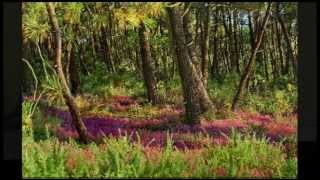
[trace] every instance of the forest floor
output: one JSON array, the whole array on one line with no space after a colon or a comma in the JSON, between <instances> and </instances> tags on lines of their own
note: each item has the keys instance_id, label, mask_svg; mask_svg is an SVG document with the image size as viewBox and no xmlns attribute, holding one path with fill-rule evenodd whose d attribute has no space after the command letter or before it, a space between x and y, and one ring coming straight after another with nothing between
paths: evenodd
<instances>
[{"instance_id":1,"label":"forest floor","mask_svg":"<svg viewBox=\"0 0 320 180\"><path fill-rule=\"evenodd\" d=\"M136 135L138 133L144 145L163 147L166 143L166 132L170 132L174 141L174 145L180 148L198 148L205 143L200 141L203 139L191 138L187 136L195 136L201 133L209 135L213 143L225 143L227 139L226 135L230 134L233 128L243 132L253 131L260 136L266 136L272 142L277 142L296 133L296 114L292 114L280 121L272 118L271 116L245 112L238 112L234 113L234 119L218 119L213 120L207 119L202 119L201 125L195 126L184 125L182 122L184 112L182 107L170 105L154 106L144 106L133 97L125 96L114 96L107 100L102 100L99 105L90 110L90 105L81 107L83 121L91 135L98 140L104 137L111 135L115 137L127 135L131 135L133 139L137 139ZM66 139L70 137L75 138L79 138L75 128L72 124L70 113L65 109L61 108L49 107L44 110L46 115L57 117L62 120L61 126L56 127L57 134L61 140ZM90 103L90 99L84 101Z\"/></svg>"},{"instance_id":2,"label":"forest floor","mask_svg":"<svg viewBox=\"0 0 320 180\"><path fill-rule=\"evenodd\" d=\"M172 149L182 154L187 162L189 169L194 160L190 160L192 154L204 159L205 155L214 149L232 148L224 151L228 155L233 148L229 147L235 143L234 135L235 133L242 135L239 140L244 144L246 136L248 142L259 142L270 148L280 148L281 159L289 159L296 158L296 141L291 139L296 138L297 128L297 115L293 114L277 119L269 115L263 115L258 113L244 112L236 112L228 119L209 119L203 118L200 125L191 127L182 123L184 112L183 108L179 105L163 105L153 106L145 103L137 97L127 96L113 96L106 98L102 98L91 96L82 96L77 98L77 103L80 109L83 121L92 137L101 149L106 148L106 139L126 139L127 143L132 143L141 145L146 159L153 162L158 162L170 142ZM268 151L264 160L258 160L260 165L252 165L250 161L254 161L256 155L264 157L253 150L255 149L247 150L245 146L243 151L248 151L243 158L243 164L234 165L231 167L223 165L225 160L221 159L221 164L210 165L206 163L206 168L217 168L214 170L209 170L205 173L195 170L197 173L186 170L181 170L181 174L173 174L169 172L156 174L153 170L152 177L161 176L187 177L202 176L227 177L231 176L242 177L250 176L259 177L263 177L286 176L294 176L295 169L287 162L281 165L275 165L271 168L262 167L269 161L271 167L274 155L272 149ZM69 142L70 138L77 140L78 135L71 121L71 116L65 107L44 106L40 108L43 115L42 123L36 122L32 122L40 129L46 127L50 132L51 136L56 137L61 142ZM64 160L66 167L70 166L70 161L74 162L75 157L70 157ZM94 154L90 148L85 148L81 151L88 151ZM131 177L127 174L123 175L120 173L119 177L127 176ZM24 98L29 102L32 98ZM252 158L246 162L245 158ZM134 174L141 178L141 174ZM88 156L88 152L82 156ZM86 174L82 176L88 176L93 176ZM146 176L146 172L141 173ZM75 176L81 176L79 173ZM107 176L116 176L111 174ZM74 167L70 169L78 169Z\"/></svg>"}]
</instances>

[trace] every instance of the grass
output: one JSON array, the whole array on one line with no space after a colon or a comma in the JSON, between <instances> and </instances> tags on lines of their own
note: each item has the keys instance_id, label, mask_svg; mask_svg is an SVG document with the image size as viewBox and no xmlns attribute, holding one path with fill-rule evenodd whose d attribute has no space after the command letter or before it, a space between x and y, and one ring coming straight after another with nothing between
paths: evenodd
<instances>
[{"instance_id":1,"label":"grass","mask_svg":"<svg viewBox=\"0 0 320 180\"><path fill-rule=\"evenodd\" d=\"M291 132L290 127L296 128L298 118L289 113L296 111L296 90L285 81L279 82L281 87L269 87L269 91L257 93L252 92L240 102L240 107L247 112L240 119L241 123L255 122L246 127L245 131L234 130L230 133L225 133L226 143L212 143L209 135L196 133L176 134L172 132L162 137L169 126L179 126L179 124L158 124L157 121L172 115L178 122L183 114L182 95L178 78L158 84L159 93L163 100L163 104L154 107L146 102L143 81L133 74L125 73L118 75L107 75L99 69L89 76L81 76L81 94L74 98L83 116L93 116L109 117L113 119L124 118L131 123L148 125L141 125L142 129L138 129L139 136L135 140L129 135L116 137L108 136L99 144L92 143L88 145L79 144L77 140L71 138L66 141L59 141L57 131L63 121L54 115L47 113L41 108L29 101L23 101L23 178L61 178L78 178L82 177L93 178L171 178L179 177L200 178L248 178L252 177L287 178L295 178L297 174L296 135L290 136L285 135L278 141L272 141L265 137L267 133ZM216 128L223 129L237 123L232 119L239 119L238 115L229 110L238 80L233 74L209 80L208 92L215 105L214 110L205 114L203 118L209 124L215 124ZM42 99L51 100L55 106L61 109L67 109L58 102L61 98L56 90L59 84L51 77L52 83L50 79L41 85L44 95ZM176 144L178 141L194 143L203 142L204 146L197 148L178 149ZM260 119L263 119L265 114L269 114L272 120L268 125L261 125ZM163 146L153 146L151 145L164 142ZM165 137L166 141L161 140Z\"/></svg>"},{"instance_id":2,"label":"grass","mask_svg":"<svg viewBox=\"0 0 320 180\"><path fill-rule=\"evenodd\" d=\"M103 145L90 144L88 145L80 145L73 141L67 143L63 143L54 138L47 139L39 142L34 142L30 137L23 140L23 177L45 177L49 178L63 177L72 178L83 177L110 178L115 177L119 178L134 177L163 177L167 178L172 177L296 177L297 159L295 158L286 159L286 155L283 151L283 145L279 144L269 144L266 139L259 139L254 136L242 136L234 131L231 137L231 142L225 146L211 146L198 151L193 151L193 153L177 150L172 146L172 142L168 141L167 145L163 149L151 148L144 148L138 143L130 143L129 137L125 137L118 139L107 139Z\"/></svg>"}]
</instances>

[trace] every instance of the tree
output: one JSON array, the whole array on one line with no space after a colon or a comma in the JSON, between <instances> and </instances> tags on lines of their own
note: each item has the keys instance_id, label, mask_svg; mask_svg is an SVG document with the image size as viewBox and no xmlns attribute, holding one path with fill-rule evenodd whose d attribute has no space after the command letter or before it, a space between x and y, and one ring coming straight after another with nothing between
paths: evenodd
<instances>
[{"instance_id":1,"label":"tree","mask_svg":"<svg viewBox=\"0 0 320 180\"><path fill-rule=\"evenodd\" d=\"M243 95L245 89L245 85L248 83L250 76L252 72L255 61L255 57L260 46L266 27L267 24L270 16L271 7L272 3L270 2L268 6L267 10L262 23L259 30L257 28L256 32L259 33L255 36L253 49L248 63L241 77L241 79L235 95L233 99L232 106L231 108L234 112L237 108L238 102L239 100Z\"/></svg>"},{"instance_id":2,"label":"tree","mask_svg":"<svg viewBox=\"0 0 320 180\"><path fill-rule=\"evenodd\" d=\"M85 126L80 117L80 113L77 107L73 97L69 88L66 81L64 73L62 69L61 59L62 43L61 34L59 26L57 16L56 18L55 8L52 2L47 2L49 3L46 3L47 10L54 34L56 46L55 58L57 66L57 72L60 80L62 84L62 90L64 99L69 109L71 116L76 128L79 135L80 139L83 143L88 143L90 140L88 132Z\"/></svg>"},{"instance_id":3,"label":"tree","mask_svg":"<svg viewBox=\"0 0 320 180\"><path fill-rule=\"evenodd\" d=\"M205 88L207 87L208 76L209 54L209 16L210 18L209 11L209 6L207 3L201 10L202 23L201 38L202 42L201 43L201 63L202 81Z\"/></svg>"},{"instance_id":4,"label":"tree","mask_svg":"<svg viewBox=\"0 0 320 180\"><path fill-rule=\"evenodd\" d=\"M167 10L172 31L173 39L175 46L175 50L177 58L177 62L179 70L180 78L182 82L182 88L184 97L186 113L186 117L185 122L192 125L199 124L200 122L200 115L212 108L213 105L208 95L206 90L203 85L201 80L199 77L195 67L192 62L188 53L186 44L185 35L183 30L182 13L180 7L166 7Z\"/></svg>"},{"instance_id":5,"label":"tree","mask_svg":"<svg viewBox=\"0 0 320 180\"><path fill-rule=\"evenodd\" d=\"M183 28L185 36L187 46L189 55L191 59L191 60L200 76L201 76L201 65L199 60L197 57L196 52L196 48L192 35L192 30L190 13L191 9L191 4L192 3L188 2L186 3L185 4L185 14L183 17Z\"/></svg>"},{"instance_id":6,"label":"tree","mask_svg":"<svg viewBox=\"0 0 320 180\"><path fill-rule=\"evenodd\" d=\"M154 74L154 67L153 67L151 54L149 40L149 34L146 29L145 25L142 21L139 28L139 37L141 53L142 64L142 68L145 85L148 99L152 104L156 104L159 102L159 98L156 89L156 82Z\"/></svg>"},{"instance_id":7,"label":"tree","mask_svg":"<svg viewBox=\"0 0 320 180\"><path fill-rule=\"evenodd\" d=\"M293 72L294 75L297 74L297 59L295 55L294 56L294 51L292 45L289 35L288 31L282 18L280 12L280 3L277 3L276 8L277 13L276 13L278 21L279 21L280 25L284 35L285 40L287 44L288 53L287 64L285 71L287 74L289 70L289 64L290 60L292 62Z\"/></svg>"}]
</instances>

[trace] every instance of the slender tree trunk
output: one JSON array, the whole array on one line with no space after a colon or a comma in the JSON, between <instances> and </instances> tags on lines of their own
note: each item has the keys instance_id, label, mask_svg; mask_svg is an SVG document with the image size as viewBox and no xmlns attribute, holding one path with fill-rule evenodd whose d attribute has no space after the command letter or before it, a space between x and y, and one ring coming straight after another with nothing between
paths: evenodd
<instances>
[{"instance_id":1,"label":"slender tree trunk","mask_svg":"<svg viewBox=\"0 0 320 180\"><path fill-rule=\"evenodd\" d=\"M96 47L94 37L93 36L93 32L91 36L90 35L91 41L91 46L93 58L95 61L96 57Z\"/></svg>"},{"instance_id":2,"label":"slender tree trunk","mask_svg":"<svg viewBox=\"0 0 320 180\"><path fill-rule=\"evenodd\" d=\"M106 64L107 68L108 71L110 72L114 72L113 66L111 62L111 54L110 45L107 39L107 33L105 29L103 28L101 28L102 34L102 41L104 45L103 44L104 48L104 63Z\"/></svg>"},{"instance_id":3,"label":"slender tree trunk","mask_svg":"<svg viewBox=\"0 0 320 180\"><path fill-rule=\"evenodd\" d=\"M270 12L272 3L270 2L265 16L264 17L261 27L261 28L259 31L257 30L258 33L254 41L254 48L250 57L248 64L245 69L242 76L240 81L239 86L233 100L231 109L234 111L237 109L237 105L239 100L242 96L244 92L245 88L245 86L247 83L252 72L253 67L255 62L255 57L258 49L259 49L265 30L267 24L270 16Z\"/></svg>"},{"instance_id":4,"label":"slender tree trunk","mask_svg":"<svg viewBox=\"0 0 320 180\"><path fill-rule=\"evenodd\" d=\"M71 53L73 46L72 48L72 44L71 41L69 41L66 48L66 55L67 53L65 67L65 72L67 76L66 75L66 80L70 88L70 71L69 73L70 68L70 64L72 53L71 55L72 51Z\"/></svg>"},{"instance_id":5,"label":"slender tree trunk","mask_svg":"<svg viewBox=\"0 0 320 180\"><path fill-rule=\"evenodd\" d=\"M272 23L271 26L271 31L269 33L268 48L273 68L271 69L273 69L272 74L273 74L273 78L276 79L278 76L278 70L277 61L275 57L275 52L274 50L275 46L274 41L272 27Z\"/></svg>"},{"instance_id":6,"label":"slender tree trunk","mask_svg":"<svg viewBox=\"0 0 320 180\"><path fill-rule=\"evenodd\" d=\"M239 26L239 52L240 56L239 54L242 64L244 59L245 59L244 54L245 54L244 49L244 43L243 32L243 28L241 24ZM242 67L244 66L240 65L240 71L244 68Z\"/></svg>"},{"instance_id":7,"label":"slender tree trunk","mask_svg":"<svg viewBox=\"0 0 320 180\"><path fill-rule=\"evenodd\" d=\"M205 8L203 14L202 12L203 28L201 32L202 32L201 53L202 60L201 63L202 81L205 88L207 88L208 75L209 63L209 24L209 7L203 7Z\"/></svg>"},{"instance_id":8,"label":"slender tree trunk","mask_svg":"<svg viewBox=\"0 0 320 180\"><path fill-rule=\"evenodd\" d=\"M73 97L67 84L62 68L61 60L62 42L60 30L57 18L56 17L55 10L54 6L52 2L47 2L46 5L49 17L53 30L55 38L56 44L56 56L57 70L60 81L61 79L62 86L63 96L68 107L74 124L76 128L79 135L80 139L83 143L88 143L90 140L89 135L85 126L80 117L80 113L76 105Z\"/></svg>"},{"instance_id":9,"label":"slender tree trunk","mask_svg":"<svg viewBox=\"0 0 320 180\"><path fill-rule=\"evenodd\" d=\"M95 44L95 50L98 56L96 56L103 59L103 55L100 41L97 34L94 32L93 31L93 36ZM96 59L95 60L94 58L93 63L96 64Z\"/></svg>"},{"instance_id":10,"label":"slender tree trunk","mask_svg":"<svg viewBox=\"0 0 320 180\"><path fill-rule=\"evenodd\" d=\"M254 31L252 21L252 12L249 12L248 19L249 24L248 22L250 36L251 44L251 48L253 51L254 43Z\"/></svg>"},{"instance_id":11,"label":"slender tree trunk","mask_svg":"<svg viewBox=\"0 0 320 180\"><path fill-rule=\"evenodd\" d=\"M288 31L283 21L279 11L280 11L279 6L281 4L277 3L277 17L279 22L284 35L285 40L287 44L289 59L288 57L288 61L292 61L293 73L295 76L297 73L297 60L295 54L294 56L294 51L292 47L291 40L290 40ZM288 63L289 65L289 62Z\"/></svg>"},{"instance_id":12,"label":"slender tree trunk","mask_svg":"<svg viewBox=\"0 0 320 180\"><path fill-rule=\"evenodd\" d=\"M205 112L212 108L212 103L203 85L201 80L198 75L196 69L190 59L186 45L185 35L184 35L182 19L182 14L181 9L171 8L167 8L168 13L170 22L172 29L173 39L176 46L175 47L180 77L182 81L182 87L184 96L186 112L186 123L194 125L200 123L200 115Z\"/></svg>"},{"instance_id":13,"label":"slender tree trunk","mask_svg":"<svg viewBox=\"0 0 320 180\"><path fill-rule=\"evenodd\" d=\"M279 55L280 66L282 75L284 75L286 73L285 70L284 63L283 52L282 48L281 37L279 29L278 24L279 23L275 22L276 38L277 36L276 40L277 38L277 47Z\"/></svg>"},{"instance_id":14,"label":"slender tree trunk","mask_svg":"<svg viewBox=\"0 0 320 180\"><path fill-rule=\"evenodd\" d=\"M213 34L214 32L213 39L213 50L212 67L212 73L213 77L214 75L219 73L218 70L218 59L219 61L218 54L218 31L217 33L218 27L218 11L215 11L214 25Z\"/></svg>"},{"instance_id":15,"label":"slender tree trunk","mask_svg":"<svg viewBox=\"0 0 320 180\"><path fill-rule=\"evenodd\" d=\"M264 58L264 61L265 73L267 81L269 81L269 77L268 68L268 58Z\"/></svg>"},{"instance_id":16,"label":"slender tree trunk","mask_svg":"<svg viewBox=\"0 0 320 180\"><path fill-rule=\"evenodd\" d=\"M224 43L225 51L226 61L228 65L228 72L233 71L233 62L231 49L232 39L230 30L228 26L227 27L228 17L226 16L226 12L223 8L222 14L223 22L223 28L224 26L226 36L224 38ZM228 24L229 26L229 23Z\"/></svg>"},{"instance_id":17,"label":"slender tree trunk","mask_svg":"<svg viewBox=\"0 0 320 180\"><path fill-rule=\"evenodd\" d=\"M70 64L69 68L70 78L70 88L72 95L74 95L78 94L80 86L80 85L79 68L74 55L74 48L71 49Z\"/></svg>"},{"instance_id":18,"label":"slender tree trunk","mask_svg":"<svg viewBox=\"0 0 320 180\"><path fill-rule=\"evenodd\" d=\"M159 99L156 88L156 80L154 74L154 68L152 64L152 59L150 46L149 41L149 35L143 23L141 23L139 29L139 36L141 52L142 66L144 80L148 99L152 104L156 104L159 103Z\"/></svg>"},{"instance_id":19,"label":"slender tree trunk","mask_svg":"<svg viewBox=\"0 0 320 180\"><path fill-rule=\"evenodd\" d=\"M234 54L236 66L236 70L238 74L242 73L240 71L240 62L239 62L240 60L239 47L238 43L237 30L238 23L237 22L238 15L236 11L234 11L233 18L234 24L233 22L233 26L234 32L233 30L234 40Z\"/></svg>"},{"instance_id":20,"label":"slender tree trunk","mask_svg":"<svg viewBox=\"0 0 320 180\"><path fill-rule=\"evenodd\" d=\"M234 31L233 27L234 19L232 24L232 14L234 10L229 10L227 11L228 13L228 33L229 43L229 51L230 55L231 67L233 72L235 71L239 73L240 75L240 70L238 71L237 61L238 61L236 53L235 40L233 34L234 36Z\"/></svg>"},{"instance_id":21,"label":"slender tree trunk","mask_svg":"<svg viewBox=\"0 0 320 180\"><path fill-rule=\"evenodd\" d=\"M84 43L81 42L79 38L77 38L78 51L77 51L75 56L78 62L80 62L80 70L82 74L88 75L89 73L89 72L85 64L84 59L85 47ZM78 29L78 32L80 34L79 26L76 26L74 31L77 31L76 29ZM92 36L89 37L92 38Z\"/></svg>"}]
</instances>

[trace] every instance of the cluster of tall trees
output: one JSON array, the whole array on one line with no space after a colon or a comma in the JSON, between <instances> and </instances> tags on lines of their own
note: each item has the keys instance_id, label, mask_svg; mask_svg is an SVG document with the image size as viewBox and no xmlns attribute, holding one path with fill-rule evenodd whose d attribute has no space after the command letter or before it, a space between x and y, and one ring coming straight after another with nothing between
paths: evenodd
<instances>
[{"instance_id":1,"label":"cluster of tall trees","mask_svg":"<svg viewBox=\"0 0 320 180\"><path fill-rule=\"evenodd\" d=\"M200 115L215 107L208 94L208 78L215 78L228 73L235 73L241 77L235 92L232 104L232 110L237 110L238 102L246 93L250 87L250 83L255 77L255 72L260 73L268 82L285 75L296 80L297 70L297 40L296 3L262 3L228 3L206 2L166 3L108 2L103 3L95 2L90 3L22 3L24 43L24 57L37 57L41 51L49 61L55 67L63 88L65 101L69 108L81 138L85 142L89 141L88 136L73 98L79 91L80 80L79 76L92 73L95 69L98 61L104 62L106 73L116 73L122 71L135 71L143 77L147 99L153 104L161 103L157 89L158 80L167 80L178 74L181 80L182 90L185 103L186 115L185 122L192 125L200 123Z\"/></svg>"}]
</instances>

